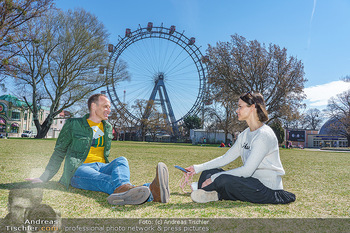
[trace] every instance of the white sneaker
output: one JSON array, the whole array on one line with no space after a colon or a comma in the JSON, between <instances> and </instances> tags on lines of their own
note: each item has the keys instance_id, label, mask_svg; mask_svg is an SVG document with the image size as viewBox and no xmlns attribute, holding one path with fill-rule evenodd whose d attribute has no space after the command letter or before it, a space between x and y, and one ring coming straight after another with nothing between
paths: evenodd
<instances>
[{"instance_id":1,"label":"white sneaker","mask_svg":"<svg viewBox=\"0 0 350 233\"><path fill-rule=\"evenodd\" d=\"M194 202L200 203L204 203L209 202L216 201L220 200L218 198L218 193L215 191L206 191L202 189L197 189L199 190L196 190L191 193L191 197Z\"/></svg>"},{"instance_id":2,"label":"white sneaker","mask_svg":"<svg viewBox=\"0 0 350 233\"><path fill-rule=\"evenodd\" d=\"M198 190L198 182L193 182L191 185L192 192L193 191Z\"/></svg>"}]
</instances>

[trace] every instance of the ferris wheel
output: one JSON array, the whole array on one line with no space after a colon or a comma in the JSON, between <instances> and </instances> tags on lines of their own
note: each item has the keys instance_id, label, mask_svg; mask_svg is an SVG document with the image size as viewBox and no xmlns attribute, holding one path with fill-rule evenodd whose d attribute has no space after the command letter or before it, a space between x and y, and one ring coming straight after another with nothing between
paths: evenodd
<instances>
[{"instance_id":1,"label":"ferris wheel","mask_svg":"<svg viewBox=\"0 0 350 233\"><path fill-rule=\"evenodd\" d=\"M151 106L156 108L159 113L162 113L166 121L172 129L175 136L178 131L178 125L186 116L197 114L203 110L203 101L206 94L207 83L206 80L206 67L202 61L206 58L201 54L200 48L196 46L194 37L188 38L184 34L177 31L175 25L169 28L161 26L157 27L153 26L153 23L149 22L146 28L139 25L137 30L126 29L124 37L121 37L116 46L111 44L107 47L110 54L106 72L107 77L113 79L112 84L107 87L107 92L114 107L127 119L136 125L141 124L142 120L151 116ZM148 104L140 115L140 109L135 106L135 102L144 100ZM125 67L128 74L126 79L119 76L121 63Z\"/></svg>"}]
</instances>

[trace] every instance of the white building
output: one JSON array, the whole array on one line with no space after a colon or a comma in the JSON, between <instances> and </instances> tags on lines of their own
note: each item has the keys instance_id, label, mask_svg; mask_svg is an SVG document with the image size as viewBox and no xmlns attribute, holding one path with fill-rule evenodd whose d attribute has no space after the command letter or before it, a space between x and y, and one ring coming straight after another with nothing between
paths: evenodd
<instances>
[{"instance_id":1,"label":"white building","mask_svg":"<svg viewBox=\"0 0 350 233\"><path fill-rule=\"evenodd\" d=\"M72 116L70 114L68 111L63 111L57 116L56 116L46 136L46 138L58 138L58 136L62 128L65 123L66 119L67 119ZM41 114L40 123L42 123L44 119L45 120L49 113L49 111L48 109L44 109L43 113ZM31 129L34 135L36 135L37 130L34 124L34 122L32 122L32 126Z\"/></svg>"},{"instance_id":2,"label":"white building","mask_svg":"<svg viewBox=\"0 0 350 233\"><path fill-rule=\"evenodd\" d=\"M208 131L204 129L191 129L190 132L190 139L192 140L192 144L214 143L221 144L219 143L225 142L225 135L224 130ZM233 141L232 135L230 134L228 134L228 140Z\"/></svg>"}]
</instances>

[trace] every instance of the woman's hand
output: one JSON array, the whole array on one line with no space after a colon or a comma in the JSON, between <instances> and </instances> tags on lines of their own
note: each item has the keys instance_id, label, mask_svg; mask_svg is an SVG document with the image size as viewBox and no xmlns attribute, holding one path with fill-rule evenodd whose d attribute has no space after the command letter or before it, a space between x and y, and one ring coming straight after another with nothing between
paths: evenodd
<instances>
[{"instance_id":1,"label":"woman's hand","mask_svg":"<svg viewBox=\"0 0 350 233\"><path fill-rule=\"evenodd\" d=\"M186 173L191 176L192 175L196 174L196 173L193 166L191 166L186 168L185 169L190 172Z\"/></svg>"},{"instance_id":2,"label":"woman's hand","mask_svg":"<svg viewBox=\"0 0 350 233\"><path fill-rule=\"evenodd\" d=\"M202 187L200 188L203 188L211 184L212 182L211 178L209 178L202 183Z\"/></svg>"}]
</instances>

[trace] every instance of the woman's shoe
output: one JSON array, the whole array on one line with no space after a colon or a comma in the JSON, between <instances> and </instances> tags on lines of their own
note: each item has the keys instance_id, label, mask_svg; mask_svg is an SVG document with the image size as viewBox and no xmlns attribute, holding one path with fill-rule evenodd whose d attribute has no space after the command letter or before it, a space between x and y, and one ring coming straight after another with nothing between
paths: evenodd
<instances>
[{"instance_id":1,"label":"woman's shoe","mask_svg":"<svg viewBox=\"0 0 350 233\"><path fill-rule=\"evenodd\" d=\"M191 197L194 202L201 203L205 203L209 202L218 201L219 200L218 195L219 194L215 191L206 191L202 189L197 189L199 190L196 190L191 193Z\"/></svg>"}]
</instances>

